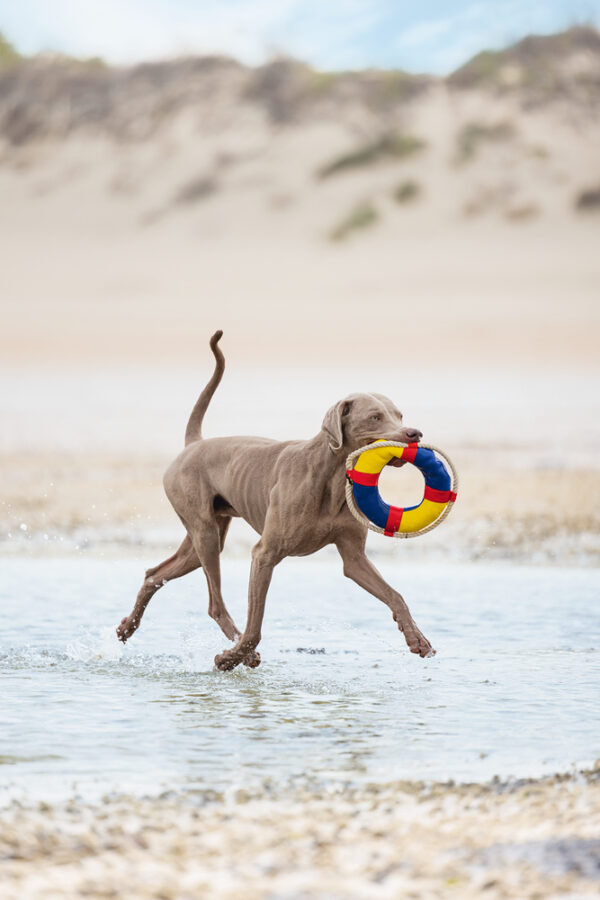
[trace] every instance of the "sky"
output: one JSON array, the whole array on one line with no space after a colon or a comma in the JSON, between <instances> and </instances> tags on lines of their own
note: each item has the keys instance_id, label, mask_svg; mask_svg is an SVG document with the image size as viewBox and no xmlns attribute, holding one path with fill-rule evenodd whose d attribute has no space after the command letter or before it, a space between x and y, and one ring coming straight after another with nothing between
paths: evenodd
<instances>
[{"instance_id":1,"label":"sky","mask_svg":"<svg viewBox=\"0 0 600 900\"><path fill-rule=\"evenodd\" d=\"M372 67L395 68L443 74L453 70L481 49L502 47L530 33L552 33L574 24L600 24L600 0L395 0L0 0L0 30L24 55L46 50L84 57L100 56L112 62L123 63L182 54L227 54L254 65L278 54L292 55L325 70Z\"/></svg>"}]
</instances>

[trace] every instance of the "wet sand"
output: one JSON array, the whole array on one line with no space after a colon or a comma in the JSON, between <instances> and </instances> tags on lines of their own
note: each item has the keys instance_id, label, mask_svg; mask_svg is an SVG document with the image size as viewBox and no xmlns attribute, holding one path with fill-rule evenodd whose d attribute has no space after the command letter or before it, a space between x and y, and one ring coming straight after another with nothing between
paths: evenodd
<instances>
[{"instance_id":1,"label":"wet sand","mask_svg":"<svg viewBox=\"0 0 600 900\"><path fill-rule=\"evenodd\" d=\"M149 562L163 554L168 555L183 537L182 529L162 490L162 475L170 460L167 455L136 453L20 452L0 454L0 466L7 477L7 487L0 501L0 552L11 554L118 553L142 553ZM410 559L425 556L459 561L494 560L567 565L598 565L600 558L600 471L590 468L565 469L550 465L520 469L510 461L508 453L452 449L461 478L459 501L447 521L423 540L402 542L402 554ZM419 502L423 484L418 472L386 475L381 490L392 503ZM228 539L225 553L246 554L257 538L252 529L237 520ZM397 543L371 539L371 553L398 552Z\"/></svg>"},{"instance_id":2,"label":"wet sand","mask_svg":"<svg viewBox=\"0 0 600 900\"><path fill-rule=\"evenodd\" d=\"M153 799L134 799L126 795L106 798L94 806L75 799L63 805L11 806L0 814L0 872L5 900L78 897L193 898L199 897L244 898L437 898L441 896L505 898L596 897L600 875L600 770L597 765L586 772L531 781L470 785L402 783L323 791L310 783L278 793L266 786L254 796L240 788L225 795L169 793Z\"/></svg>"}]
</instances>

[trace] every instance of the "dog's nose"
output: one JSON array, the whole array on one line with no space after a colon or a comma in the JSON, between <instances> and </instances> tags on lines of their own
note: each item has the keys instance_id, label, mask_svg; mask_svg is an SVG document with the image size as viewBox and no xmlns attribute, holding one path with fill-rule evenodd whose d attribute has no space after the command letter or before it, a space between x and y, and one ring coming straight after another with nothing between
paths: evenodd
<instances>
[{"instance_id":1,"label":"dog's nose","mask_svg":"<svg viewBox=\"0 0 600 900\"><path fill-rule=\"evenodd\" d=\"M405 428L404 431L406 438L407 442L412 443L417 442L421 439L423 435L421 431L417 429L413 428Z\"/></svg>"}]
</instances>

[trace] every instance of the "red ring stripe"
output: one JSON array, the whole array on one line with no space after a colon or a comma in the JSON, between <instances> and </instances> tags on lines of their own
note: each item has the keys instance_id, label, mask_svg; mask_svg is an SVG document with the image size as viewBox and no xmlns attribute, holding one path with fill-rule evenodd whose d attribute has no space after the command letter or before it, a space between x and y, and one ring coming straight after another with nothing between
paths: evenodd
<instances>
[{"instance_id":1,"label":"red ring stripe","mask_svg":"<svg viewBox=\"0 0 600 900\"><path fill-rule=\"evenodd\" d=\"M391 505L390 508L384 532L385 536L392 536L399 529L404 511L404 508L399 508Z\"/></svg>"},{"instance_id":2,"label":"red ring stripe","mask_svg":"<svg viewBox=\"0 0 600 900\"><path fill-rule=\"evenodd\" d=\"M424 490L424 499L440 503L446 503L450 501L452 496L452 491L445 491L437 490L428 486L426 486Z\"/></svg>"},{"instance_id":3,"label":"red ring stripe","mask_svg":"<svg viewBox=\"0 0 600 900\"><path fill-rule=\"evenodd\" d=\"M418 443L414 443L408 444L408 446L404 448L403 453L401 459L406 461L410 463L414 463L417 451L419 447Z\"/></svg>"},{"instance_id":4,"label":"red ring stripe","mask_svg":"<svg viewBox=\"0 0 600 900\"><path fill-rule=\"evenodd\" d=\"M363 473L354 469L345 471L350 480L354 483L366 486L377 486L380 474L381 473Z\"/></svg>"}]
</instances>

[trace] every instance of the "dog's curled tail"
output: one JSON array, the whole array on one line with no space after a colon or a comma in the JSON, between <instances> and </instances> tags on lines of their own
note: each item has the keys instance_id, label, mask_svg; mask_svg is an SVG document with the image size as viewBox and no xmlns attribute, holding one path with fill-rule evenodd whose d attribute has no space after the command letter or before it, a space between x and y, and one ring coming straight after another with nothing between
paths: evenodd
<instances>
[{"instance_id":1,"label":"dog's curled tail","mask_svg":"<svg viewBox=\"0 0 600 900\"><path fill-rule=\"evenodd\" d=\"M218 330L212 336L209 343L216 361L215 369L212 376L199 397L193 409L188 422L185 434L185 446L202 438L201 428L204 416L210 402L222 378L225 368L225 360L223 354L218 345L223 334L223 330Z\"/></svg>"}]
</instances>

